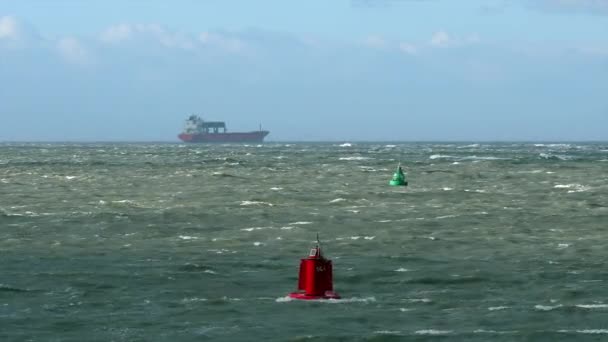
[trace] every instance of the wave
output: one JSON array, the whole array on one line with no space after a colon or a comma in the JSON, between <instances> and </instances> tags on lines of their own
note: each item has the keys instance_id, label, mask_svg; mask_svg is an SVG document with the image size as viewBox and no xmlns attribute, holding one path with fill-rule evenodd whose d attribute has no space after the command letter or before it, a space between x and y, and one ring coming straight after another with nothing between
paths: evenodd
<instances>
[{"instance_id":1,"label":"wave","mask_svg":"<svg viewBox=\"0 0 608 342\"><path fill-rule=\"evenodd\" d=\"M573 156L565 155L550 154L544 153L540 153L539 156L541 159L550 160L555 160L566 161L574 159L574 157Z\"/></svg>"},{"instance_id":2,"label":"wave","mask_svg":"<svg viewBox=\"0 0 608 342\"><path fill-rule=\"evenodd\" d=\"M534 309L541 311L549 311L561 308L564 305L559 304L557 305L552 306L544 305L535 305Z\"/></svg>"},{"instance_id":3,"label":"wave","mask_svg":"<svg viewBox=\"0 0 608 342\"><path fill-rule=\"evenodd\" d=\"M354 156L350 156L352 157L340 157L339 160L353 161L357 161L364 160L375 159L370 157Z\"/></svg>"},{"instance_id":4,"label":"wave","mask_svg":"<svg viewBox=\"0 0 608 342\"><path fill-rule=\"evenodd\" d=\"M466 284L473 283L484 282L488 279L481 277L477 277L474 276L470 277L455 277L447 278L425 277L413 279L406 281L407 283L416 284L436 285L447 284Z\"/></svg>"},{"instance_id":5,"label":"wave","mask_svg":"<svg viewBox=\"0 0 608 342\"><path fill-rule=\"evenodd\" d=\"M574 183L572 184L558 184L554 185L554 188L559 189L570 189L567 193L582 192L587 191L591 189L589 186L582 185L580 184Z\"/></svg>"},{"instance_id":6,"label":"wave","mask_svg":"<svg viewBox=\"0 0 608 342\"><path fill-rule=\"evenodd\" d=\"M440 330L430 329L426 329L424 330L419 330L415 331L415 334L420 335L446 335L451 334L454 332L451 330Z\"/></svg>"},{"instance_id":7,"label":"wave","mask_svg":"<svg viewBox=\"0 0 608 342\"><path fill-rule=\"evenodd\" d=\"M461 161L473 160L474 161L492 161L497 160L495 161L504 160L511 160L511 158L502 157L490 156L478 156L474 155L470 156L464 156L460 157L456 156L448 155L435 154L428 157L432 160L441 159L447 159Z\"/></svg>"},{"instance_id":8,"label":"wave","mask_svg":"<svg viewBox=\"0 0 608 342\"><path fill-rule=\"evenodd\" d=\"M491 311L495 311L504 310L509 308L511 307L505 306L498 306L496 307L488 307L488 310Z\"/></svg>"},{"instance_id":9,"label":"wave","mask_svg":"<svg viewBox=\"0 0 608 342\"><path fill-rule=\"evenodd\" d=\"M240 205L243 206L261 205L270 206L274 206L272 203L260 201L249 201L245 200L247 201L241 201Z\"/></svg>"},{"instance_id":10,"label":"wave","mask_svg":"<svg viewBox=\"0 0 608 342\"><path fill-rule=\"evenodd\" d=\"M308 300L303 302L311 302L331 304L359 303L368 303L376 301L375 297L371 296L372 297L356 297L336 299L328 299ZM302 301L292 298L288 296L283 296L285 297L280 297L275 299L275 301L280 303L285 302L294 302L292 301L302 302Z\"/></svg>"},{"instance_id":11,"label":"wave","mask_svg":"<svg viewBox=\"0 0 608 342\"><path fill-rule=\"evenodd\" d=\"M273 227L271 226L268 226L264 227L251 227L239 229L242 231L246 231L250 232L256 230L262 230L269 229L273 229Z\"/></svg>"},{"instance_id":12,"label":"wave","mask_svg":"<svg viewBox=\"0 0 608 342\"><path fill-rule=\"evenodd\" d=\"M590 309L604 309L608 308L608 304L576 304L578 305L574 305L579 308Z\"/></svg>"},{"instance_id":13,"label":"wave","mask_svg":"<svg viewBox=\"0 0 608 342\"><path fill-rule=\"evenodd\" d=\"M0 292L15 292L20 293L25 292L29 292L29 290L25 289L18 288L3 284L0 284Z\"/></svg>"},{"instance_id":14,"label":"wave","mask_svg":"<svg viewBox=\"0 0 608 342\"><path fill-rule=\"evenodd\" d=\"M222 172L214 172L213 171L212 176L227 177L237 178L237 176Z\"/></svg>"},{"instance_id":15,"label":"wave","mask_svg":"<svg viewBox=\"0 0 608 342\"><path fill-rule=\"evenodd\" d=\"M557 332L564 333L571 333L590 334L608 334L608 329L583 329L579 330L560 330Z\"/></svg>"}]
</instances>

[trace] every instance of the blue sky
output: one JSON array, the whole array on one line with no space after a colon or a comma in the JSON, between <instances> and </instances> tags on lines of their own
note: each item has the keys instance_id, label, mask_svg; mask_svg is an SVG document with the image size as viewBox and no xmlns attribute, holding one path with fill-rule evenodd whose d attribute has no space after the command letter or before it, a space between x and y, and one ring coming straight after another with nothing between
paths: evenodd
<instances>
[{"instance_id":1,"label":"blue sky","mask_svg":"<svg viewBox=\"0 0 608 342\"><path fill-rule=\"evenodd\" d=\"M608 140L608 0L427 0L244 1L229 0L123 1L29 0L0 2L0 141L133 140L174 141L187 114L198 113L211 120L225 120L232 131L257 129L259 123L272 132L267 140L467 140Z\"/></svg>"}]
</instances>

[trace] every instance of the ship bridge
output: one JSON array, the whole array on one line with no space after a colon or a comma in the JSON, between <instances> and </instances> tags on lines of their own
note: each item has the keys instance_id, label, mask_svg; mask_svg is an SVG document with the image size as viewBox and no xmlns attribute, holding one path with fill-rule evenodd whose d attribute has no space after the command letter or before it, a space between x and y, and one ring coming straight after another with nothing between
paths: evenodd
<instances>
[{"instance_id":1,"label":"ship bridge","mask_svg":"<svg viewBox=\"0 0 608 342\"><path fill-rule=\"evenodd\" d=\"M201 126L202 130L206 133L218 133L221 128L225 134L227 130L226 127L225 122L219 121L203 121L202 125Z\"/></svg>"}]
</instances>

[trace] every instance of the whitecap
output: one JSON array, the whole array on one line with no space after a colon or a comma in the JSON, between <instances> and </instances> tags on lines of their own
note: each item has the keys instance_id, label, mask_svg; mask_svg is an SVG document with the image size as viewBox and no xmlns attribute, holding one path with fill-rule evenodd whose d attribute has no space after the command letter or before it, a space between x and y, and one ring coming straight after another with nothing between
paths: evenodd
<instances>
[{"instance_id":1,"label":"whitecap","mask_svg":"<svg viewBox=\"0 0 608 342\"><path fill-rule=\"evenodd\" d=\"M407 298L409 299L404 299L402 300L407 302L414 303L419 303L417 302L426 303L430 303L432 300L428 298Z\"/></svg>"},{"instance_id":2,"label":"whitecap","mask_svg":"<svg viewBox=\"0 0 608 342\"><path fill-rule=\"evenodd\" d=\"M182 299L182 302L186 303L191 302L204 302L209 300L205 298L191 297L193 298L186 298Z\"/></svg>"},{"instance_id":3,"label":"whitecap","mask_svg":"<svg viewBox=\"0 0 608 342\"><path fill-rule=\"evenodd\" d=\"M283 296L285 297L280 297L275 299L276 302L289 302L294 301L294 299L288 296Z\"/></svg>"},{"instance_id":4,"label":"whitecap","mask_svg":"<svg viewBox=\"0 0 608 342\"><path fill-rule=\"evenodd\" d=\"M463 191L468 192L482 193L486 193L487 192L486 190L478 189L469 190L471 189L466 189Z\"/></svg>"},{"instance_id":5,"label":"whitecap","mask_svg":"<svg viewBox=\"0 0 608 342\"><path fill-rule=\"evenodd\" d=\"M450 191L454 189L453 188L447 187L443 187L442 190L446 191Z\"/></svg>"},{"instance_id":6,"label":"whitecap","mask_svg":"<svg viewBox=\"0 0 608 342\"><path fill-rule=\"evenodd\" d=\"M455 157L447 155L444 155L437 154L429 156L429 159L433 159L431 160L438 159L455 158Z\"/></svg>"},{"instance_id":7,"label":"whitecap","mask_svg":"<svg viewBox=\"0 0 608 342\"><path fill-rule=\"evenodd\" d=\"M381 330L377 331L374 331L375 334L380 334L397 335L402 333L399 331L382 330Z\"/></svg>"},{"instance_id":8,"label":"whitecap","mask_svg":"<svg viewBox=\"0 0 608 342\"><path fill-rule=\"evenodd\" d=\"M551 306L539 305L535 305L534 309L535 308L537 310L544 311L548 311L556 309L562 307L562 306L560 303L559 305Z\"/></svg>"},{"instance_id":9,"label":"whitecap","mask_svg":"<svg viewBox=\"0 0 608 342\"><path fill-rule=\"evenodd\" d=\"M350 143L344 143L339 145L341 147L350 147L353 145Z\"/></svg>"},{"instance_id":10,"label":"whitecap","mask_svg":"<svg viewBox=\"0 0 608 342\"><path fill-rule=\"evenodd\" d=\"M579 184L558 184L554 185L554 188L576 188L582 186Z\"/></svg>"},{"instance_id":11,"label":"whitecap","mask_svg":"<svg viewBox=\"0 0 608 342\"><path fill-rule=\"evenodd\" d=\"M497 157L491 156L482 157L473 155L474 156L469 156L461 158L463 160L473 160L477 161L492 160L510 160L510 158Z\"/></svg>"},{"instance_id":12,"label":"whitecap","mask_svg":"<svg viewBox=\"0 0 608 342\"><path fill-rule=\"evenodd\" d=\"M260 246L264 244L260 242L259 241L258 243L257 241L252 244L255 246Z\"/></svg>"},{"instance_id":13,"label":"whitecap","mask_svg":"<svg viewBox=\"0 0 608 342\"><path fill-rule=\"evenodd\" d=\"M576 330L577 333L590 334L608 334L608 329L586 329L582 330Z\"/></svg>"},{"instance_id":14,"label":"whitecap","mask_svg":"<svg viewBox=\"0 0 608 342\"><path fill-rule=\"evenodd\" d=\"M540 158L545 159L557 159L563 161L565 161L573 159L573 157L572 156L562 155L556 155L544 153L540 153L539 156Z\"/></svg>"},{"instance_id":15,"label":"whitecap","mask_svg":"<svg viewBox=\"0 0 608 342\"><path fill-rule=\"evenodd\" d=\"M352 161L356 161L365 160L374 159L370 157L354 156L350 156L352 157L340 157L339 160Z\"/></svg>"},{"instance_id":16,"label":"whitecap","mask_svg":"<svg viewBox=\"0 0 608 342\"><path fill-rule=\"evenodd\" d=\"M314 222L304 221L297 221L299 222L290 223L290 225L306 225L311 224Z\"/></svg>"},{"instance_id":17,"label":"whitecap","mask_svg":"<svg viewBox=\"0 0 608 342\"><path fill-rule=\"evenodd\" d=\"M351 303L361 302L363 303L374 302L376 301L375 297L364 297L366 298L352 297L354 298L334 299L322 299L308 300L312 302L332 304ZM277 302L290 302L296 300L288 296L280 297L274 300Z\"/></svg>"},{"instance_id":18,"label":"whitecap","mask_svg":"<svg viewBox=\"0 0 608 342\"><path fill-rule=\"evenodd\" d=\"M205 270L204 273L214 274L218 274L214 271L210 270Z\"/></svg>"},{"instance_id":19,"label":"whitecap","mask_svg":"<svg viewBox=\"0 0 608 342\"><path fill-rule=\"evenodd\" d=\"M197 237L189 236L181 235L177 237L183 240L194 240L199 238Z\"/></svg>"},{"instance_id":20,"label":"whitecap","mask_svg":"<svg viewBox=\"0 0 608 342\"><path fill-rule=\"evenodd\" d=\"M427 329L425 330L419 330L415 332L415 334L422 335L445 335L450 334L454 331L448 330L439 330L431 329Z\"/></svg>"},{"instance_id":21,"label":"whitecap","mask_svg":"<svg viewBox=\"0 0 608 342\"><path fill-rule=\"evenodd\" d=\"M331 304L350 303L355 303L359 302L364 303L374 302L376 301L375 297L351 297L353 298L333 299L323 300L319 300L319 302L327 303Z\"/></svg>"},{"instance_id":22,"label":"whitecap","mask_svg":"<svg viewBox=\"0 0 608 342\"><path fill-rule=\"evenodd\" d=\"M409 269L403 268L399 268L393 271L397 272L409 272Z\"/></svg>"},{"instance_id":23,"label":"whitecap","mask_svg":"<svg viewBox=\"0 0 608 342\"><path fill-rule=\"evenodd\" d=\"M507 306L499 306L495 307L488 307L489 312L490 311L494 311L503 310L510 308Z\"/></svg>"},{"instance_id":24,"label":"whitecap","mask_svg":"<svg viewBox=\"0 0 608 342\"><path fill-rule=\"evenodd\" d=\"M275 191L283 190L283 188L281 187L273 187L269 189Z\"/></svg>"},{"instance_id":25,"label":"whitecap","mask_svg":"<svg viewBox=\"0 0 608 342\"><path fill-rule=\"evenodd\" d=\"M250 227L241 229L243 231L247 231L252 232L250 231L259 230L270 229L273 227Z\"/></svg>"},{"instance_id":26,"label":"whitecap","mask_svg":"<svg viewBox=\"0 0 608 342\"><path fill-rule=\"evenodd\" d=\"M259 205L273 206L273 204L271 203L260 201L242 201L240 205L242 206Z\"/></svg>"},{"instance_id":27,"label":"whitecap","mask_svg":"<svg viewBox=\"0 0 608 342\"><path fill-rule=\"evenodd\" d=\"M331 203L336 203L344 201L346 201L346 199L342 198L337 198L328 202Z\"/></svg>"},{"instance_id":28,"label":"whitecap","mask_svg":"<svg viewBox=\"0 0 608 342\"><path fill-rule=\"evenodd\" d=\"M588 309L589 309L608 308L608 304L577 304L576 307Z\"/></svg>"},{"instance_id":29,"label":"whitecap","mask_svg":"<svg viewBox=\"0 0 608 342\"><path fill-rule=\"evenodd\" d=\"M474 330L473 333L480 333L497 334L508 334L517 333L517 331L497 331L493 330L477 329L478 330Z\"/></svg>"}]
</instances>

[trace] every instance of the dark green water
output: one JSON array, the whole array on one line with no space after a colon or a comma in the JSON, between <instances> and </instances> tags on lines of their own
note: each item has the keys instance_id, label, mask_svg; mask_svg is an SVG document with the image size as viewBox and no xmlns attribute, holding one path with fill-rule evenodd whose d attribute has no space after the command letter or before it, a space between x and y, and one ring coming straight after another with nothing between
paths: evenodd
<instances>
[{"instance_id":1,"label":"dark green water","mask_svg":"<svg viewBox=\"0 0 608 342\"><path fill-rule=\"evenodd\" d=\"M539 341L608 340L608 144L351 144L291 144L253 145L103 144L1 144L0 154L0 341L301 341L370 340ZM334 263L335 288L343 300L314 302L288 301L285 296L296 287L298 259L306 256L318 231L327 255ZM387 186L398 160L403 161L411 185L406 189Z\"/></svg>"}]
</instances>

